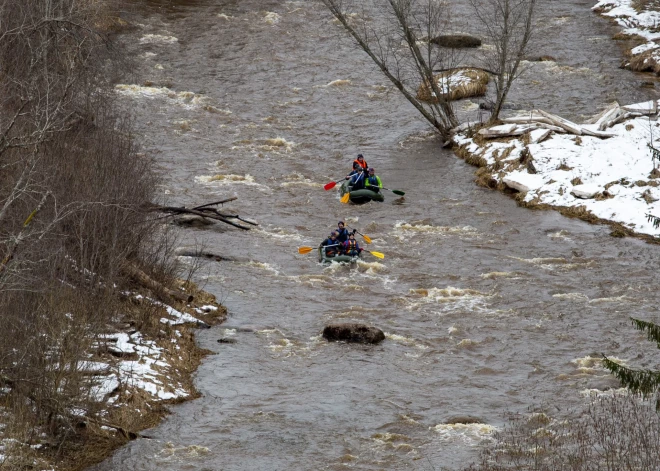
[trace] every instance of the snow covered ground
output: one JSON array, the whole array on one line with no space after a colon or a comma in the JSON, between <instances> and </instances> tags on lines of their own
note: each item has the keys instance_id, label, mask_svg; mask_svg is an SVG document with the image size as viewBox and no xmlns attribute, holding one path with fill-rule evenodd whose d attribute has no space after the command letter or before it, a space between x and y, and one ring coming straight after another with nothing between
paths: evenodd
<instances>
[{"instance_id":1,"label":"snow covered ground","mask_svg":"<svg viewBox=\"0 0 660 471\"><path fill-rule=\"evenodd\" d=\"M636 71L646 67L650 70L660 63L660 45L654 41L660 39L660 12L656 11L646 10L647 6L638 0L600 0L592 9L602 15L611 18L621 26L623 35L643 38L646 42L631 50L632 58L638 57L643 62L642 67L636 66ZM655 6L652 1L650 9Z\"/></svg>"},{"instance_id":2,"label":"snow covered ground","mask_svg":"<svg viewBox=\"0 0 660 471\"><path fill-rule=\"evenodd\" d=\"M599 219L618 223L638 234L660 236L660 229L654 228L647 215L660 216L660 171L653 171L659 165L648 145L660 150L660 125L656 116L633 117L606 129L613 137L606 138L553 132L548 138L537 143L527 135L490 140L479 137L470 138L465 134L458 135L455 140L461 148L460 153L486 168L497 183L520 191L524 202L531 205L547 205L557 208L582 208ZM626 109L650 109L653 102L626 106ZM586 124L577 126L586 131L598 131L598 124ZM538 128L531 133L543 133ZM526 148L530 156L522 154Z\"/></svg>"},{"instance_id":3,"label":"snow covered ground","mask_svg":"<svg viewBox=\"0 0 660 471\"><path fill-rule=\"evenodd\" d=\"M161 324L169 326L171 331L168 348L163 348L162 342L146 339L140 331L111 333L104 335L99 339L98 346L103 347L120 358L115 362L88 362L80 367L87 371L101 373L96 377L97 383L92 392L96 399L111 404L118 398L116 394L121 389L133 390L138 389L148 393L153 400L171 400L189 397L190 393L185 386L177 381L178 374L172 374L176 367L176 360L185 361L180 356L184 354L178 344L183 334L175 327L185 324L198 325L208 325L190 314L178 310L170 306L135 293L134 298L161 308L163 315L160 319ZM200 314L217 311L217 306L207 305L191 309Z\"/></svg>"}]
</instances>

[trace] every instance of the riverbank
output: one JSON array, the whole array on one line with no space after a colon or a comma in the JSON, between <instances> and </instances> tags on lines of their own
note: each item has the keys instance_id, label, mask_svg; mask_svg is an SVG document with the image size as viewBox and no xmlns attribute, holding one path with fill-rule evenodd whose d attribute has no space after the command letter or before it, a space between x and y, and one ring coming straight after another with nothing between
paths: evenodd
<instances>
[{"instance_id":1,"label":"riverbank","mask_svg":"<svg viewBox=\"0 0 660 471\"><path fill-rule=\"evenodd\" d=\"M623 106L614 103L600 114L581 125L545 114L538 110L527 111L504 120L506 124L461 132L456 139L455 153L471 164L478 166L477 183L512 195L522 206L533 209L554 209L566 216L611 226L613 237L635 236L654 243L660 234L655 217L660 214L659 143L658 104L654 101ZM634 71L659 72L660 46L655 42L660 36L656 30L660 15L649 2L634 2L630 0L601 0L591 10L615 21L625 28L613 39L633 39L638 45L629 51L630 60L623 65Z\"/></svg>"},{"instance_id":2,"label":"riverbank","mask_svg":"<svg viewBox=\"0 0 660 471\"><path fill-rule=\"evenodd\" d=\"M203 357L209 353L196 344L194 332L196 328L207 328L225 321L227 310L212 295L199 289L193 284L180 282L173 288L187 292L192 300L187 303L172 300L166 303L157 300L157 294L140 288L123 292L122 314L98 336L85 361L77 363L77 373L84 378L90 390L86 409L66 411L75 424L75 432L65 441L57 445L48 441L48 434L33 429L28 435L33 438L26 439L22 430L4 426L11 422L9 413L2 414L5 420L0 421L0 463L12 469L22 463L36 469L81 470L101 461L130 440L143 437L142 430L156 426L169 412L166 406L199 397L192 378Z\"/></svg>"},{"instance_id":3,"label":"riverbank","mask_svg":"<svg viewBox=\"0 0 660 471\"><path fill-rule=\"evenodd\" d=\"M523 206L534 209L554 209L566 216L579 218L589 222L607 224L613 227L611 235L616 237L635 236L653 242L660 232L650 216L660 215L660 172L656 155L650 147L659 148L660 129L657 120L657 102L652 116L644 116L639 112L627 112L631 117L606 128L608 137L596 137L587 133L605 134L602 129L605 116L591 124L566 123L579 134L569 133L561 128L551 131L545 128L534 128L533 119L526 119L532 114L538 116L537 111L509 119L510 123L461 133L456 139L456 153L467 162L480 167L477 173L477 184L510 193ZM642 110L648 115L654 107L653 101L616 109ZM503 137L492 139L484 136L502 133Z\"/></svg>"},{"instance_id":4,"label":"riverbank","mask_svg":"<svg viewBox=\"0 0 660 471\"><path fill-rule=\"evenodd\" d=\"M601 0L591 9L602 16L611 19L623 28L614 38L620 40L632 40L636 45L628 49L626 60L622 66L634 71L655 73L656 75L660 74L660 45L656 42L660 37L658 26L660 22L660 13L655 2L634 0Z\"/></svg>"}]
</instances>

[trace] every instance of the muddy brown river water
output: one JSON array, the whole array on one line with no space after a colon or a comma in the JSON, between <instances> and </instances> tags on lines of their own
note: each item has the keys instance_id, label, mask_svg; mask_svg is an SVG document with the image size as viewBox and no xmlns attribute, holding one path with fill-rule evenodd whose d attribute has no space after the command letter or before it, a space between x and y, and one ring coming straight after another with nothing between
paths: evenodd
<instances>
[{"instance_id":1,"label":"muddy brown river water","mask_svg":"<svg viewBox=\"0 0 660 471\"><path fill-rule=\"evenodd\" d=\"M173 413L145 439L133 441L94 470L340 470L463 469L504 423L504 415L548 403L556 416L584 401L588 389L606 390L617 385L597 365L601 351L646 367L658 364L654 349L628 322L629 315L658 320L658 248L636 240L610 238L608 228L562 217L556 213L522 210L510 197L473 185L474 169L443 149L414 111L378 74L366 56L351 45L317 2L264 0L144 1L129 15L140 27L127 35L126 51L139 61L138 72L119 89L135 118L139 142L158 159L164 175L163 200L172 204L200 204L236 194L232 209L261 223L259 229L246 233L221 227L183 232L184 243L200 242L208 249L245 260L204 265L197 277L229 307L227 324L198 334L200 345L217 353L206 358L196 377L202 398L172 408ZM615 98L626 104L651 98L654 92L639 86L646 78L618 69L622 51L611 38L614 27L590 11L593 1L555 0L541 2L538 22L539 54L555 56L557 62L533 63L510 99L526 107L538 107L576 120L595 113ZM319 265L313 255L298 255L297 246L318 244L341 218L373 239L372 249L386 254L384 261L368 256L355 268ZM341 205L337 193L323 191L322 185L345 174L356 153L362 152L388 187L407 191L403 203L389 194L384 204ZM366 322L386 331L387 339L379 346L331 345L319 337L324 324L343 321ZM482 424L442 425L455 415L477 416ZM476 115L476 100L459 103L460 112ZM235 344L219 344L218 338L234 337ZM465 19L467 31L479 31ZM156 87L168 85L172 94Z\"/></svg>"}]
</instances>

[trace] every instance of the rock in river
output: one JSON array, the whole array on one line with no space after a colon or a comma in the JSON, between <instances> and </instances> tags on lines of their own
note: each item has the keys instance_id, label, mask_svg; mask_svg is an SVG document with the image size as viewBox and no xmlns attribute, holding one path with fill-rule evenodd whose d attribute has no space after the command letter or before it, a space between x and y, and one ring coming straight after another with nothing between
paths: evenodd
<instances>
[{"instance_id":1,"label":"rock in river","mask_svg":"<svg viewBox=\"0 0 660 471\"><path fill-rule=\"evenodd\" d=\"M325 339L329 341L344 341L349 342L375 344L380 342L386 338L383 331L375 327L368 326L363 324L350 323L344 324L332 324L325 327L322 334Z\"/></svg>"}]
</instances>

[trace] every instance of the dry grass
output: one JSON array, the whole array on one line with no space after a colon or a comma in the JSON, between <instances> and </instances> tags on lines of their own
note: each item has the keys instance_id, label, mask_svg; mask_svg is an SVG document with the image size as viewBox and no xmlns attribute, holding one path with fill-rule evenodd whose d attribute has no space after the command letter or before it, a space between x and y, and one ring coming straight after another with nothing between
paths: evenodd
<instances>
[{"instance_id":1,"label":"dry grass","mask_svg":"<svg viewBox=\"0 0 660 471\"><path fill-rule=\"evenodd\" d=\"M660 75L660 65L654 54L654 50L648 50L631 58L626 68L636 72L651 72Z\"/></svg>"},{"instance_id":2,"label":"dry grass","mask_svg":"<svg viewBox=\"0 0 660 471\"><path fill-rule=\"evenodd\" d=\"M434 76L435 80L441 84L438 88L442 89L442 84L447 84L448 92L445 98L450 101L459 100L465 98L485 95L490 78L489 74L479 69L464 68L450 70ZM439 101L437 97L433 96L433 91L427 82L418 87L417 98L423 101L434 103ZM467 81L458 77L468 77Z\"/></svg>"}]
</instances>

